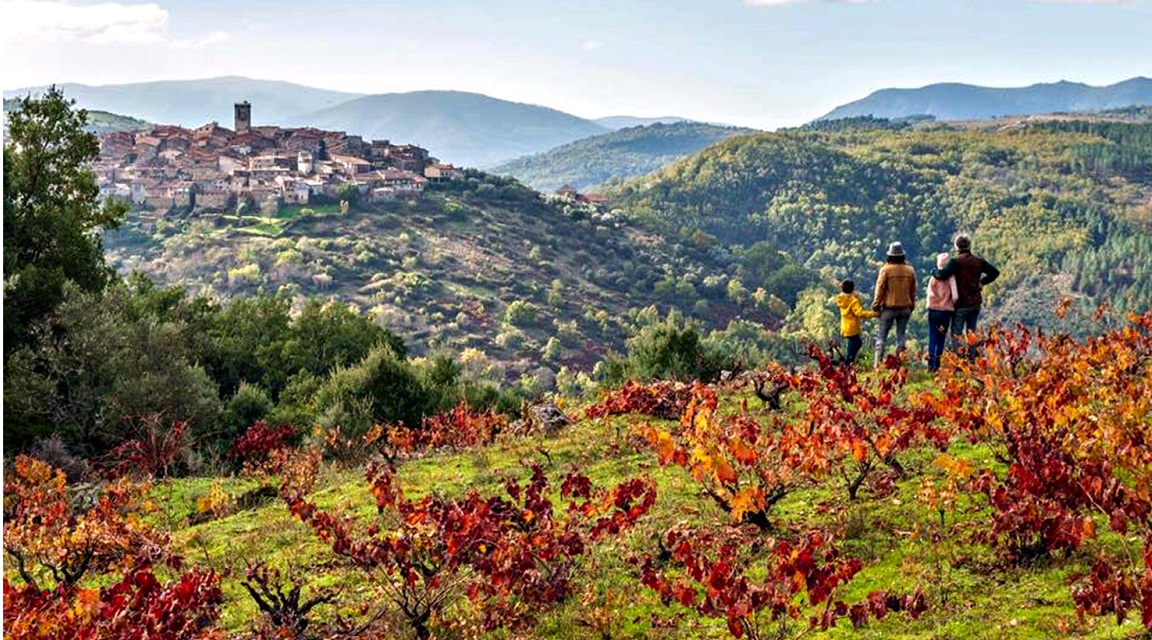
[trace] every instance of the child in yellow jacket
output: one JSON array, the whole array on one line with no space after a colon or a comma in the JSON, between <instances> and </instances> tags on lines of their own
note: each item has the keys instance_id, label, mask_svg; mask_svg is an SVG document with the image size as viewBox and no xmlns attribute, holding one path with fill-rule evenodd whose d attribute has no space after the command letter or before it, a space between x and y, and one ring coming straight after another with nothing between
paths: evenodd
<instances>
[{"instance_id":1,"label":"child in yellow jacket","mask_svg":"<svg viewBox=\"0 0 1152 640\"><path fill-rule=\"evenodd\" d=\"M862 347L861 328L860 320L871 319L879 316L878 312L864 309L855 291L855 283L851 280L844 280L841 284L841 293L834 298L835 305L840 309L841 319L841 334L846 342L846 349L843 361L844 364L853 364Z\"/></svg>"}]
</instances>

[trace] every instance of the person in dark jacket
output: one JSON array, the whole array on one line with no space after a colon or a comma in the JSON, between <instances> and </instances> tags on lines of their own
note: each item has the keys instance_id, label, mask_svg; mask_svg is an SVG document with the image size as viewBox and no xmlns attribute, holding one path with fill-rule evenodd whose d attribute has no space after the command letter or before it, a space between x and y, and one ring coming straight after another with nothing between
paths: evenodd
<instances>
[{"instance_id":1,"label":"person in dark jacket","mask_svg":"<svg viewBox=\"0 0 1152 640\"><path fill-rule=\"evenodd\" d=\"M953 345L960 348L964 333L975 331L982 304L982 288L996 280L1000 274L999 270L985 259L971 252L971 238L964 233L955 237L956 256L943 267L935 270L932 276L943 281L950 277L956 277L957 296L952 324Z\"/></svg>"}]
</instances>

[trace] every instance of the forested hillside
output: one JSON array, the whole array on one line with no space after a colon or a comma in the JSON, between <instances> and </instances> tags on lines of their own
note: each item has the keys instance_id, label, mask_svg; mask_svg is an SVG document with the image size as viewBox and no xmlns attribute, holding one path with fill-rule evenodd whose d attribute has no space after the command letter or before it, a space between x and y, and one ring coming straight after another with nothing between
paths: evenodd
<instances>
[{"instance_id":1,"label":"forested hillside","mask_svg":"<svg viewBox=\"0 0 1152 640\"><path fill-rule=\"evenodd\" d=\"M737 273L740 260L719 246L650 233L632 223L583 205L547 204L535 193L510 180L474 172L456 184L440 186L418 198L357 207L342 215L337 206L289 207L267 216L258 212L156 216L148 212L131 213L122 229L105 236L109 262L124 274L136 269L162 283L229 299L264 293L296 298L317 296L353 306L410 340L414 354L467 349L512 380L529 371L549 385L550 373L562 365L588 372L609 348L621 348L638 311L650 305L693 315L707 327L724 328L735 317L770 326L787 312L785 304L815 277L776 255L757 258L757 269L779 277L756 297L753 290L730 296L728 273Z\"/></svg>"},{"instance_id":2,"label":"forested hillside","mask_svg":"<svg viewBox=\"0 0 1152 640\"><path fill-rule=\"evenodd\" d=\"M493 173L513 176L527 185L542 191L554 191L566 183L580 190L615 180L654 172L685 156L695 153L716 142L734 136L753 132L753 130L691 122L680 122L631 127L569 143L546 152L509 161L492 168Z\"/></svg>"},{"instance_id":3,"label":"forested hillside","mask_svg":"<svg viewBox=\"0 0 1152 640\"><path fill-rule=\"evenodd\" d=\"M1046 323L1057 300L1066 295L1130 310L1146 309L1152 299L1152 125L1075 121L956 127L934 124L892 128L863 121L863 127L832 131L788 131L735 138L680 162L653 177L629 183L619 190L617 204L629 212L679 234L706 233L729 247L765 242L832 279L851 277L869 283L889 241L902 241L919 273L924 276L936 252L949 250L951 236L961 230L974 234L975 250L999 265L1004 276L989 292L1001 317Z\"/></svg>"}]
</instances>

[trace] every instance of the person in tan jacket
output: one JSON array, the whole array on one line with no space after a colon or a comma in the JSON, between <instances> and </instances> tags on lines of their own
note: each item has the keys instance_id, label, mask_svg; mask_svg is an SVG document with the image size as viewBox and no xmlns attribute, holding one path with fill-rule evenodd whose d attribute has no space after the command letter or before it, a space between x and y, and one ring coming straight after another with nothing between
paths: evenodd
<instances>
[{"instance_id":1,"label":"person in tan jacket","mask_svg":"<svg viewBox=\"0 0 1152 640\"><path fill-rule=\"evenodd\" d=\"M879 369L884 361L885 350L889 332L895 323L896 329L896 354L903 353L905 346L907 325L915 304L917 284L914 268L906 264L906 256L901 242L891 242L887 252L887 262L879 273L872 305L872 310L880 312L875 351L875 368Z\"/></svg>"}]
</instances>

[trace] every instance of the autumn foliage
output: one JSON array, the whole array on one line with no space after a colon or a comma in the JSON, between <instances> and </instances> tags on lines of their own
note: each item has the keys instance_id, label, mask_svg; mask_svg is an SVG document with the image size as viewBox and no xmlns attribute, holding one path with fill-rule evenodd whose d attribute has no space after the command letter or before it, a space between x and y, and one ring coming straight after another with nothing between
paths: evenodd
<instances>
[{"instance_id":1,"label":"autumn foliage","mask_svg":"<svg viewBox=\"0 0 1152 640\"><path fill-rule=\"evenodd\" d=\"M612 391L600 402L587 408L584 415L589 419L617 415L635 414L664 419L677 419L687 406L693 395L693 386L685 383L672 381L664 381L645 384L632 381L628 381L619 389Z\"/></svg>"},{"instance_id":2,"label":"autumn foliage","mask_svg":"<svg viewBox=\"0 0 1152 640\"><path fill-rule=\"evenodd\" d=\"M90 497L92 504L80 505L69 494L63 473L39 461L19 455L6 476L4 491L5 518L4 549L23 585L4 580L4 617L5 639L40 639L181 640L205 637L211 631L222 601L218 575L210 571L191 570L165 583L153 572L155 562L179 572L181 560L167 552L168 538L145 523L141 517L152 508L147 496L150 487L120 479ZM85 583L110 573L121 577L107 586L89 587Z\"/></svg>"},{"instance_id":3,"label":"autumn foliage","mask_svg":"<svg viewBox=\"0 0 1152 640\"><path fill-rule=\"evenodd\" d=\"M898 455L915 445L929 444L946 449L950 432L935 425L937 413L930 405L917 404L902 394L909 371L893 360L876 375L864 379L854 367L838 365L831 355L810 344L809 353L816 368L777 376L781 386L797 392L805 407L801 415L799 428L807 434L806 446L828 462L828 467L819 471L830 471L842 479L849 498L855 500L861 487L878 468L886 466L902 479L906 474Z\"/></svg>"},{"instance_id":4,"label":"autumn foliage","mask_svg":"<svg viewBox=\"0 0 1152 640\"><path fill-rule=\"evenodd\" d=\"M812 346L811 355L817 368L792 374L779 369L774 375L776 387L796 391L806 407L800 417L772 415L766 418L749 411L746 405L729 412L720 411L717 391L697 383L677 427L670 429L644 423L639 429L655 451L661 464L675 464L688 470L710 498L736 521L752 523L767 530L770 509L796 487L832 475L842 478L849 497L855 500L862 485L875 469L885 464L902 477L905 473L896 456L916 443L929 442L945 448L949 435L932 425L937 413L929 407L912 407L900 393L908 372L895 366L879 377L865 381L850 367L837 366L822 350Z\"/></svg>"},{"instance_id":5,"label":"autumn foliage","mask_svg":"<svg viewBox=\"0 0 1152 640\"><path fill-rule=\"evenodd\" d=\"M658 567L659 561L647 556L641 569L643 584L659 593L664 604L678 603L703 615L726 620L728 630L735 637L763 638L769 625L785 630L791 622L805 619L805 611L813 611L807 618L808 627L828 630L841 618L848 617L856 627L863 626L870 617L883 618L890 612L906 611L914 619L927 609L923 592L902 596L875 591L863 602L850 605L835 598L838 588L852 580L863 566L860 561L843 557L823 534L814 531L806 534L797 541L769 540L764 544L768 549L762 578L752 578L752 565L745 553L749 540L731 533L725 535L707 531L672 529L661 540L669 560L678 570L675 575Z\"/></svg>"},{"instance_id":6,"label":"autumn foliage","mask_svg":"<svg viewBox=\"0 0 1152 640\"><path fill-rule=\"evenodd\" d=\"M174 475L182 468L190 451L188 427L187 422L176 420L169 427L158 414L137 420L136 429L137 437L125 441L110 451L107 457L111 462L110 469L114 477L129 475L162 478Z\"/></svg>"},{"instance_id":7,"label":"autumn foliage","mask_svg":"<svg viewBox=\"0 0 1152 640\"><path fill-rule=\"evenodd\" d=\"M707 496L736 522L748 522L765 529L770 527L768 514L772 506L788 494L805 477L799 461L794 458L801 434L790 429L789 425L776 420L769 430L749 413L723 414L718 411L718 396L714 390L698 383L693 387L693 394L677 426L670 430L649 424L640 425L639 430L653 448L661 464L675 464L688 470Z\"/></svg>"},{"instance_id":8,"label":"autumn foliage","mask_svg":"<svg viewBox=\"0 0 1152 640\"><path fill-rule=\"evenodd\" d=\"M229 455L233 460L249 468L256 467L267 461L275 451L290 447L292 439L296 436L296 429L290 425L282 425L278 427L272 427L265 421L261 420L254 423L242 434L235 441Z\"/></svg>"},{"instance_id":9,"label":"autumn foliage","mask_svg":"<svg viewBox=\"0 0 1152 640\"><path fill-rule=\"evenodd\" d=\"M553 503L548 479L539 466L533 467L530 480L524 485L513 479L505 481L505 496L485 496L473 490L458 500L429 496L418 499L406 498L393 470L385 465L369 465L367 479L381 517L366 529L320 510L303 495L286 495L289 509L337 553L365 572L387 601L403 614L418 638L430 637L432 625L446 608L467 597L481 613L483 628L515 627L528 623L540 610L570 596L572 574L591 543L606 535L615 535L629 527L654 505L655 489L650 480L630 479L611 490L596 489L587 477L573 471L562 480L560 508Z\"/></svg>"},{"instance_id":10,"label":"autumn foliage","mask_svg":"<svg viewBox=\"0 0 1152 640\"><path fill-rule=\"evenodd\" d=\"M506 415L492 411L477 411L462 402L448 412L424 418L419 428L410 428L403 426L376 427L368 433L368 440L383 439L389 450L395 453L409 454L440 449L461 449L491 445L499 434L508 431L509 423Z\"/></svg>"},{"instance_id":11,"label":"autumn foliage","mask_svg":"<svg viewBox=\"0 0 1152 640\"><path fill-rule=\"evenodd\" d=\"M23 581L33 588L73 587L87 576L128 569L138 564L164 560L168 541L167 536L144 523L142 516L149 511L148 486L121 479L106 486L90 499L94 503L84 509L69 495L64 473L32 458L18 455L6 476L4 486L5 525L4 530L4 550Z\"/></svg>"},{"instance_id":12,"label":"autumn foliage","mask_svg":"<svg viewBox=\"0 0 1152 640\"><path fill-rule=\"evenodd\" d=\"M1149 559L1152 518L1152 388L1152 313L1130 316L1128 324L1080 343L1063 336L1048 337L1023 328L991 329L981 342L975 361L957 360L939 395L925 394L925 399L974 443L986 443L1006 465L1004 473L984 468L974 476L970 489L985 496L991 509L991 523L977 536L1003 550L1008 561L1015 562L1076 550L1097 536L1098 521L1120 534L1140 533L1145 545L1139 564L1101 556L1088 576L1079 579L1072 593L1080 615L1114 614L1122 621L1130 610L1139 609L1145 628L1152 629L1152 563Z\"/></svg>"},{"instance_id":13,"label":"autumn foliage","mask_svg":"<svg viewBox=\"0 0 1152 640\"><path fill-rule=\"evenodd\" d=\"M909 388L909 371L893 358L881 371L860 373L811 346L811 367L757 371L758 396L771 383L773 401L753 410L722 387L676 383L628 384L586 411L588 417L634 414L639 446L691 487L677 499L707 503L701 522L653 525L659 534L627 535L656 505L655 481L641 476L604 488L577 470L556 477L531 464L526 478L504 476L496 492L407 495L394 465L410 457L490 446L513 433L506 416L461 405L412 429L381 426L353 439L334 427L300 448L290 446L293 430L256 423L237 440L230 456L251 473L276 476L288 511L330 549L338 562L360 573L371 596L318 621L314 611L337 601L337 591L256 562L238 579L265 617L255 632L261 637L394 636L384 619L402 620L416 637L486 635L531 636L540 614L564 602L590 603L578 623L609 637L625 604L596 591L600 583L583 580L602 559L589 551L612 540L632 562L631 577L666 605L651 616L653 628L674 626L688 616L714 619L737 638L785 637L869 623L898 612L914 619L939 605L950 611L944 591L850 586L868 574L845 540L887 535L886 529L852 534L841 514L868 511L881 491L914 488L913 507L940 514L922 539L919 519L898 535L928 541L934 548L978 544L981 570L1011 572L1023 565L1095 558L1068 579L1068 600L1081 620L1102 615L1152 625L1152 312L1085 340L996 325L968 340L973 358L947 356L938 375ZM4 617L6 638L198 639L220 636L214 626L222 600L219 574L184 567L155 523L149 485L123 477L97 487L69 487L62 472L22 455L9 465L4 488L6 577ZM354 464L382 452L388 461L367 464L365 478L376 516L355 518L325 511L310 496L327 458ZM185 431L155 423L153 432L117 452L122 466L160 477L180 469ZM813 516L801 522L784 517L781 501L820 492ZM217 482L199 506L218 516L234 513L232 500ZM938 552L933 569L974 562L967 550ZM891 512L907 513L893 495ZM963 438L973 446L948 448Z\"/></svg>"}]
</instances>

